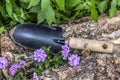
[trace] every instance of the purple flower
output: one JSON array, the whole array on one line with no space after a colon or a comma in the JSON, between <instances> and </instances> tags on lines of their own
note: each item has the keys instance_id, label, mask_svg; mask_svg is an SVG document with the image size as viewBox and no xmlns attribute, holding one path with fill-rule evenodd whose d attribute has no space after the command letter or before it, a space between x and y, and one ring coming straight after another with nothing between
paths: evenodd
<instances>
[{"instance_id":1,"label":"purple flower","mask_svg":"<svg viewBox=\"0 0 120 80\"><path fill-rule=\"evenodd\" d=\"M33 79L36 80L40 80L39 75L38 77L37 73L34 72L33 75Z\"/></svg>"},{"instance_id":2,"label":"purple flower","mask_svg":"<svg viewBox=\"0 0 120 80\"><path fill-rule=\"evenodd\" d=\"M68 59L70 61L68 62L71 66L75 66L79 65L80 57L76 54L71 55Z\"/></svg>"},{"instance_id":3,"label":"purple flower","mask_svg":"<svg viewBox=\"0 0 120 80\"><path fill-rule=\"evenodd\" d=\"M14 76L18 68L21 68L24 64L25 66L26 62L22 60L22 62L21 60L19 64L14 64L10 67L9 71L10 75Z\"/></svg>"},{"instance_id":4,"label":"purple flower","mask_svg":"<svg viewBox=\"0 0 120 80\"><path fill-rule=\"evenodd\" d=\"M22 60L23 61L20 61L19 65L18 63L18 68L21 68L24 64L25 66L26 62Z\"/></svg>"},{"instance_id":5,"label":"purple flower","mask_svg":"<svg viewBox=\"0 0 120 80\"><path fill-rule=\"evenodd\" d=\"M63 46L62 47L62 51L61 51L63 58L63 60L66 60L69 54L70 50L69 46L67 44Z\"/></svg>"},{"instance_id":6,"label":"purple flower","mask_svg":"<svg viewBox=\"0 0 120 80\"><path fill-rule=\"evenodd\" d=\"M18 65L17 64L13 64L10 68L9 71L10 75L14 76L18 68Z\"/></svg>"},{"instance_id":7,"label":"purple flower","mask_svg":"<svg viewBox=\"0 0 120 80\"><path fill-rule=\"evenodd\" d=\"M34 60L38 61L39 62L43 62L46 58L47 56L44 50L40 49L37 49L34 53Z\"/></svg>"},{"instance_id":8,"label":"purple flower","mask_svg":"<svg viewBox=\"0 0 120 80\"><path fill-rule=\"evenodd\" d=\"M7 58L3 57L0 57L0 69L5 68L8 66L8 62Z\"/></svg>"}]
</instances>

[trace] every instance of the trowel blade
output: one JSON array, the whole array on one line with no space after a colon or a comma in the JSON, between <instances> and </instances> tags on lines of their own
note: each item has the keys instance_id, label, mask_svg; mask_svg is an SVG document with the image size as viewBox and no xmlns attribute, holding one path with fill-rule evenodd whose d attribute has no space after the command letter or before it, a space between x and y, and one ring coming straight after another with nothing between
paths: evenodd
<instances>
[{"instance_id":1,"label":"trowel blade","mask_svg":"<svg viewBox=\"0 0 120 80\"><path fill-rule=\"evenodd\" d=\"M64 41L65 41L62 34L62 28L60 27L50 27L43 25L39 25L31 23L28 23L24 24L20 24L15 27L11 30L9 34L10 34L12 40L16 43L25 47L27 47L33 49L40 49L42 46L47 47L51 46L51 50L54 52L58 52L61 48L62 45L64 45Z\"/></svg>"}]
</instances>

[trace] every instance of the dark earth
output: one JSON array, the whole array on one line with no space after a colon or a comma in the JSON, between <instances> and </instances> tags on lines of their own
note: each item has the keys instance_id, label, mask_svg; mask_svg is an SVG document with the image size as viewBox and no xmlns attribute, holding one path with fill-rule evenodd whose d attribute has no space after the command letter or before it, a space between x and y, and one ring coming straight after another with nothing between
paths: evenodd
<instances>
[{"instance_id":1,"label":"dark earth","mask_svg":"<svg viewBox=\"0 0 120 80\"><path fill-rule=\"evenodd\" d=\"M80 54L82 53L81 60L80 64L76 67L70 67L69 65L65 65L60 67L56 69L51 67L43 72L41 76L41 79L44 80L120 80L120 52L119 50L115 52L110 54L106 53L94 52L87 50L82 50ZM80 37L88 39L103 40L114 40L120 37L120 12L118 12L118 14L114 17L110 19L106 14L100 16L98 22L96 22L92 21L89 17L83 17L79 19L74 20L70 22L62 22L60 26L63 28L63 34L65 38L66 39L67 39L71 37ZM11 62L17 59L23 59L27 61L30 61L31 59L31 55L33 54L33 50L28 49L15 44L10 38L8 34L9 33L4 33L2 34L1 35L1 55L8 57L9 61ZM6 70L3 70L5 77L9 77ZM15 53L23 53L22 55L18 55Z\"/></svg>"}]
</instances>

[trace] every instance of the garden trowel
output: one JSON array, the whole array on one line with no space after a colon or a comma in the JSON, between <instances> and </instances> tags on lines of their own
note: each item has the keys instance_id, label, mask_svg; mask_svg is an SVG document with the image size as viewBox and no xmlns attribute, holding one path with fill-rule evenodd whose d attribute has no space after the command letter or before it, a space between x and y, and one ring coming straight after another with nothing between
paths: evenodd
<instances>
[{"instance_id":1,"label":"garden trowel","mask_svg":"<svg viewBox=\"0 0 120 80\"><path fill-rule=\"evenodd\" d=\"M93 51L102 52L113 53L115 50L115 44L113 42L109 41L102 41L92 40L80 38L70 38L66 40L64 38L62 32L62 28L57 26L47 27L49 26L43 25L39 25L31 23L28 23L24 24L20 24L14 27L10 32L11 33L9 33L13 41L18 44L22 46L27 47L33 49L39 49L43 46L47 47L51 46L51 50L54 52L59 52L57 51L61 50L61 46L67 44L72 48L77 49L87 49Z\"/></svg>"}]
</instances>

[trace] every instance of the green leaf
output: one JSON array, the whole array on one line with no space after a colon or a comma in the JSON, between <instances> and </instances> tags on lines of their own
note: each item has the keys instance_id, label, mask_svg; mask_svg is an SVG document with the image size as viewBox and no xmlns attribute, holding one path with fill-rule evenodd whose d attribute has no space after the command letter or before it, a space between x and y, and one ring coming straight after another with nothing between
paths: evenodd
<instances>
[{"instance_id":1,"label":"green leaf","mask_svg":"<svg viewBox=\"0 0 120 80\"><path fill-rule=\"evenodd\" d=\"M23 12L23 8L20 8L20 14L21 12L20 18L24 20L26 19L26 16L24 10Z\"/></svg>"},{"instance_id":2,"label":"green leaf","mask_svg":"<svg viewBox=\"0 0 120 80\"><path fill-rule=\"evenodd\" d=\"M48 68L50 65L49 60L47 58L45 61L45 68Z\"/></svg>"},{"instance_id":3,"label":"green leaf","mask_svg":"<svg viewBox=\"0 0 120 80\"><path fill-rule=\"evenodd\" d=\"M103 0L100 4L99 2L98 9L100 12L101 13L103 14L107 9L108 5L108 1L106 0L104 2Z\"/></svg>"},{"instance_id":4,"label":"green leaf","mask_svg":"<svg viewBox=\"0 0 120 80\"><path fill-rule=\"evenodd\" d=\"M75 10L79 10L83 9L84 5L85 4L82 4L78 5L75 9Z\"/></svg>"},{"instance_id":5,"label":"green leaf","mask_svg":"<svg viewBox=\"0 0 120 80\"><path fill-rule=\"evenodd\" d=\"M49 25L53 22L55 22L55 12L51 6L49 4L49 6L46 12L45 13L45 17L47 21L47 22Z\"/></svg>"},{"instance_id":6,"label":"green leaf","mask_svg":"<svg viewBox=\"0 0 120 80\"><path fill-rule=\"evenodd\" d=\"M31 68L33 72L35 72L39 74L43 73L41 72L43 71L35 67L33 68Z\"/></svg>"},{"instance_id":7,"label":"green leaf","mask_svg":"<svg viewBox=\"0 0 120 80\"><path fill-rule=\"evenodd\" d=\"M65 4L68 9L69 7L69 9L75 6L80 3L81 0L66 0L66 4Z\"/></svg>"},{"instance_id":8,"label":"green leaf","mask_svg":"<svg viewBox=\"0 0 120 80\"><path fill-rule=\"evenodd\" d=\"M117 8L115 7L111 7L109 10L109 17L111 18L116 15L117 11Z\"/></svg>"},{"instance_id":9,"label":"green leaf","mask_svg":"<svg viewBox=\"0 0 120 80\"><path fill-rule=\"evenodd\" d=\"M30 0L30 2L28 8L28 9L34 6L39 4L40 0Z\"/></svg>"},{"instance_id":10,"label":"green leaf","mask_svg":"<svg viewBox=\"0 0 120 80\"><path fill-rule=\"evenodd\" d=\"M95 9L91 9L91 18L96 21L98 20L98 11Z\"/></svg>"},{"instance_id":11,"label":"green leaf","mask_svg":"<svg viewBox=\"0 0 120 80\"><path fill-rule=\"evenodd\" d=\"M88 3L92 9L95 9L96 8L94 0L91 0L90 4Z\"/></svg>"},{"instance_id":12,"label":"green leaf","mask_svg":"<svg viewBox=\"0 0 120 80\"><path fill-rule=\"evenodd\" d=\"M4 0L8 3L10 3L10 0Z\"/></svg>"},{"instance_id":13,"label":"green leaf","mask_svg":"<svg viewBox=\"0 0 120 80\"><path fill-rule=\"evenodd\" d=\"M120 2L119 0L118 5L120 8Z\"/></svg>"},{"instance_id":14,"label":"green leaf","mask_svg":"<svg viewBox=\"0 0 120 80\"><path fill-rule=\"evenodd\" d=\"M38 68L38 69L43 70L44 69L43 65L44 67L44 63L40 62Z\"/></svg>"},{"instance_id":15,"label":"green leaf","mask_svg":"<svg viewBox=\"0 0 120 80\"><path fill-rule=\"evenodd\" d=\"M118 3L118 0L112 0L111 5L111 7L116 7Z\"/></svg>"},{"instance_id":16,"label":"green leaf","mask_svg":"<svg viewBox=\"0 0 120 80\"><path fill-rule=\"evenodd\" d=\"M41 0L41 7L42 11L44 11L48 10L48 9L50 5L50 0Z\"/></svg>"},{"instance_id":17,"label":"green leaf","mask_svg":"<svg viewBox=\"0 0 120 80\"><path fill-rule=\"evenodd\" d=\"M58 63L54 63L54 67L57 68L59 67L59 64Z\"/></svg>"},{"instance_id":18,"label":"green leaf","mask_svg":"<svg viewBox=\"0 0 120 80\"><path fill-rule=\"evenodd\" d=\"M117 7L116 6L118 1L116 0L112 0L111 4L111 8L109 10L109 16L110 18L116 15L117 11Z\"/></svg>"},{"instance_id":19,"label":"green leaf","mask_svg":"<svg viewBox=\"0 0 120 80\"><path fill-rule=\"evenodd\" d=\"M10 18L11 17L12 18L13 11L12 10L12 5L10 1L11 0L6 0L6 10Z\"/></svg>"},{"instance_id":20,"label":"green leaf","mask_svg":"<svg viewBox=\"0 0 120 80\"><path fill-rule=\"evenodd\" d=\"M19 19L15 13L13 13L13 16L16 21L19 22Z\"/></svg>"},{"instance_id":21,"label":"green leaf","mask_svg":"<svg viewBox=\"0 0 120 80\"><path fill-rule=\"evenodd\" d=\"M3 10L3 6L0 5L0 12L4 11Z\"/></svg>"},{"instance_id":22,"label":"green leaf","mask_svg":"<svg viewBox=\"0 0 120 80\"><path fill-rule=\"evenodd\" d=\"M92 0L90 3L91 10L90 8L91 12L91 18L96 21L98 20L98 10L97 12L94 0Z\"/></svg>"},{"instance_id":23,"label":"green leaf","mask_svg":"<svg viewBox=\"0 0 120 80\"><path fill-rule=\"evenodd\" d=\"M6 32L6 29L4 27L0 27L0 35L2 32Z\"/></svg>"},{"instance_id":24,"label":"green leaf","mask_svg":"<svg viewBox=\"0 0 120 80\"><path fill-rule=\"evenodd\" d=\"M67 62L61 59L60 58L58 63L61 65L65 64Z\"/></svg>"},{"instance_id":25,"label":"green leaf","mask_svg":"<svg viewBox=\"0 0 120 80\"><path fill-rule=\"evenodd\" d=\"M35 6L31 8L30 8L29 12L34 13L38 13L39 9L40 11L40 6L38 5L36 6Z\"/></svg>"},{"instance_id":26,"label":"green leaf","mask_svg":"<svg viewBox=\"0 0 120 80\"><path fill-rule=\"evenodd\" d=\"M45 66L45 68L48 68L50 64L48 63L46 63Z\"/></svg>"},{"instance_id":27,"label":"green leaf","mask_svg":"<svg viewBox=\"0 0 120 80\"><path fill-rule=\"evenodd\" d=\"M118 2L118 7L120 7L120 0Z\"/></svg>"},{"instance_id":28,"label":"green leaf","mask_svg":"<svg viewBox=\"0 0 120 80\"><path fill-rule=\"evenodd\" d=\"M57 6L58 4L59 9L65 11L65 0L56 0Z\"/></svg>"},{"instance_id":29,"label":"green leaf","mask_svg":"<svg viewBox=\"0 0 120 80\"><path fill-rule=\"evenodd\" d=\"M59 63L59 60L63 59L61 58L63 57L59 54L56 54L53 59L53 62L55 62Z\"/></svg>"},{"instance_id":30,"label":"green leaf","mask_svg":"<svg viewBox=\"0 0 120 80\"><path fill-rule=\"evenodd\" d=\"M55 55L53 59L53 61L56 61L54 62L58 61L58 59L59 55Z\"/></svg>"},{"instance_id":31,"label":"green leaf","mask_svg":"<svg viewBox=\"0 0 120 80\"><path fill-rule=\"evenodd\" d=\"M31 1L29 0L20 0L21 2L28 3Z\"/></svg>"},{"instance_id":32,"label":"green leaf","mask_svg":"<svg viewBox=\"0 0 120 80\"><path fill-rule=\"evenodd\" d=\"M38 24L43 22L45 19L45 13L41 10L40 9L37 15L37 22Z\"/></svg>"},{"instance_id":33,"label":"green leaf","mask_svg":"<svg viewBox=\"0 0 120 80\"><path fill-rule=\"evenodd\" d=\"M68 21L75 19L76 17L77 16L78 16L80 11L79 10L74 13L73 14L71 17L66 16L61 14L61 17L65 20L70 20Z\"/></svg>"}]
</instances>

